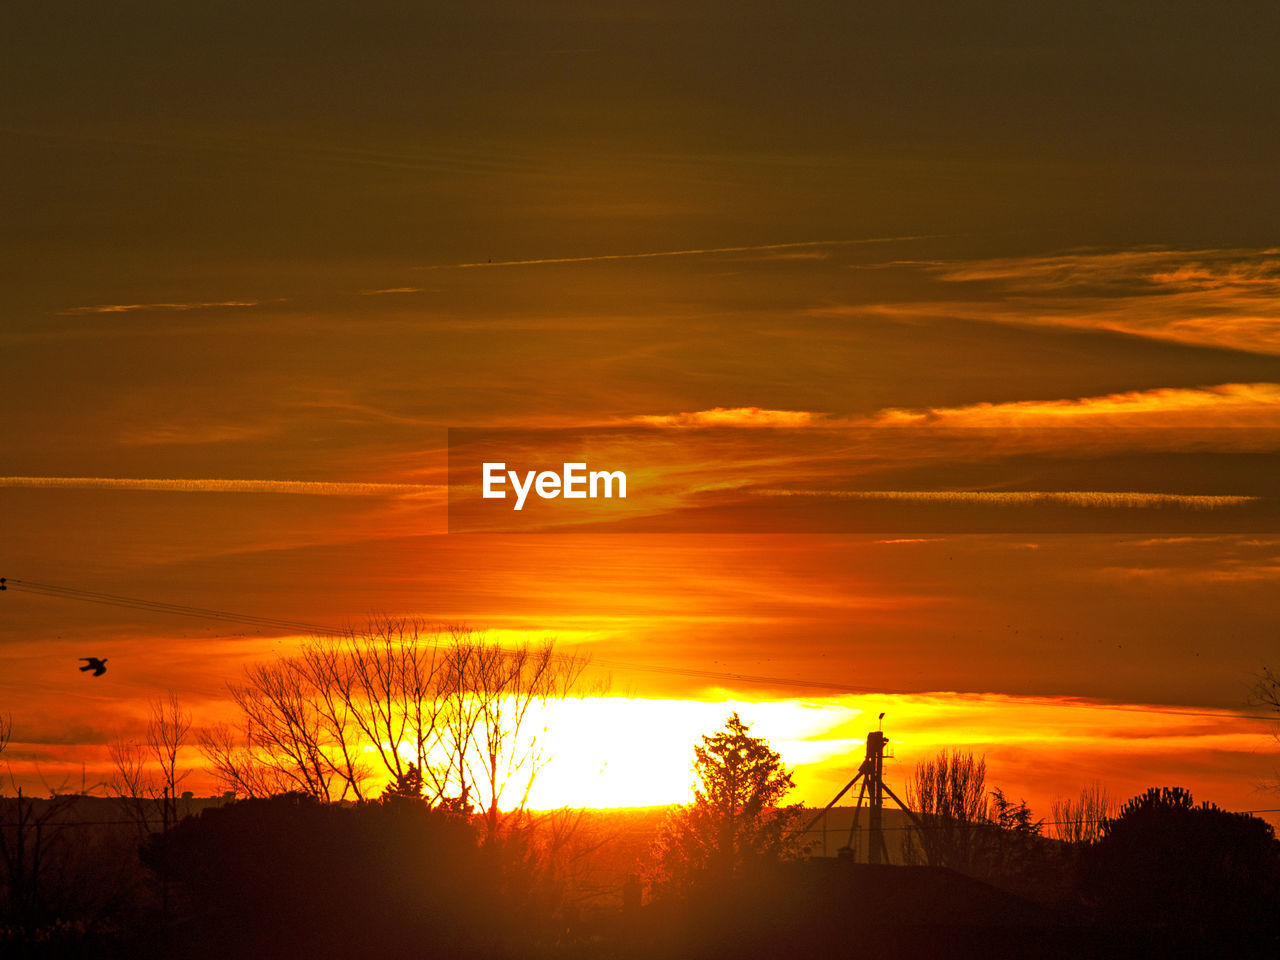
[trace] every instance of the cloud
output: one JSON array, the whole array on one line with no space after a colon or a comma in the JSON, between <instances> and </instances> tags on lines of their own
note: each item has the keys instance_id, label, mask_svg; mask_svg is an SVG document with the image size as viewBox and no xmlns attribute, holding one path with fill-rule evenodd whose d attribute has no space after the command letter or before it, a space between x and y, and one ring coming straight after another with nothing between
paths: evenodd
<instances>
[{"instance_id":1,"label":"cloud","mask_svg":"<svg viewBox=\"0 0 1280 960\"><path fill-rule=\"evenodd\" d=\"M922 236L900 236L856 239L797 241L783 243L657 251L573 257L565 257L490 261L435 265L424 269L436 270L493 267L583 263L628 260L682 257L721 254L800 250L808 248L815 248L899 242L927 238Z\"/></svg>"},{"instance_id":2,"label":"cloud","mask_svg":"<svg viewBox=\"0 0 1280 960\"><path fill-rule=\"evenodd\" d=\"M607 515L594 509L591 522L662 516L690 531L700 522L735 530L764 516L789 517L829 531L867 522L871 514L858 504L884 503L912 515L939 516L936 508L971 508L987 518L995 508L1060 517L1064 510L1151 512L1238 516L1272 510L1260 461L1235 455L1273 452L1280 447L1280 383L1232 383L1196 388L1161 388L1085 397L979 403L953 407L889 408L864 416L842 416L819 411L757 407L717 407L583 424L586 438L548 447L535 431L525 438L526 449L558 460L589 459L624 469L638 493ZM1170 471L1166 454L1190 454L1181 471ZM893 532L910 533L922 528L912 525Z\"/></svg>"},{"instance_id":3,"label":"cloud","mask_svg":"<svg viewBox=\"0 0 1280 960\"><path fill-rule=\"evenodd\" d=\"M769 497L800 497L874 501L893 501L955 505L1014 506L1058 505L1101 509L1178 507L1196 510L1214 510L1258 502L1260 498L1252 496L1188 495L1123 491L980 491L812 490L763 489L751 491L753 495Z\"/></svg>"},{"instance_id":4,"label":"cloud","mask_svg":"<svg viewBox=\"0 0 1280 960\"><path fill-rule=\"evenodd\" d=\"M109 304L74 307L59 311L60 315L105 314L136 312L181 312L217 308L240 308L257 306L266 301L254 300L229 300L225 301L195 302L177 303L173 302L122 304Z\"/></svg>"},{"instance_id":5,"label":"cloud","mask_svg":"<svg viewBox=\"0 0 1280 960\"><path fill-rule=\"evenodd\" d=\"M1233 426L1280 427L1280 383L1229 383L1197 388L1161 388L1071 399L1033 400L992 403L987 402L948 408L902 409L888 408L866 421L870 425L899 426L923 425L947 427L1014 428L1069 426L1084 427L1144 426L1153 427L1216 427Z\"/></svg>"},{"instance_id":6,"label":"cloud","mask_svg":"<svg viewBox=\"0 0 1280 960\"><path fill-rule=\"evenodd\" d=\"M1275 289L1280 282L1280 249L1206 249L1183 251L1166 248L1144 248L1118 251L1079 251L1053 255L946 262L937 260L929 264L941 280L953 282L1003 281L1023 292L1088 288L1109 288L1129 293L1142 288L1157 292L1234 288Z\"/></svg>"},{"instance_id":7,"label":"cloud","mask_svg":"<svg viewBox=\"0 0 1280 960\"><path fill-rule=\"evenodd\" d=\"M371 497L444 496L446 489L443 485L403 483L300 481L194 478L186 479L75 477L0 477L0 487L19 488L110 489L136 491L200 493L257 493L318 496Z\"/></svg>"},{"instance_id":8,"label":"cloud","mask_svg":"<svg viewBox=\"0 0 1280 960\"><path fill-rule=\"evenodd\" d=\"M824 415L805 411L767 409L753 406L736 408L717 407L706 410L663 415L639 415L631 418L630 422L656 427L752 427L791 428L808 426L822 422Z\"/></svg>"},{"instance_id":9,"label":"cloud","mask_svg":"<svg viewBox=\"0 0 1280 960\"><path fill-rule=\"evenodd\" d=\"M1230 383L1192 388L1157 388L1086 397L975 403L956 407L885 408L867 417L840 417L821 412L750 407L715 407L701 411L633 416L626 422L657 427L755 427L824 429L902 427L1023 429L1057 427L1239 427L1280 428L1280 383Z\"/></svg>"},{"instance_id":10,"label":"cloud","mask_svg":"<svg viewBox=\"0 0 1280 960\"><path fill-rule=\"evenodd\" d=\"M1271 354L1280 353L1280 248L1174 250L1163 247L1115 251L1075 251L1056 255L959 261L897 262L889 266L920 272L940 282L942 295L931 299L889 302L854 308L822 308L817 314L873 313L899 319L965 319L1021 325L1047 325L1107 330L1175 342Z\"/></svg>"}]
</instances>

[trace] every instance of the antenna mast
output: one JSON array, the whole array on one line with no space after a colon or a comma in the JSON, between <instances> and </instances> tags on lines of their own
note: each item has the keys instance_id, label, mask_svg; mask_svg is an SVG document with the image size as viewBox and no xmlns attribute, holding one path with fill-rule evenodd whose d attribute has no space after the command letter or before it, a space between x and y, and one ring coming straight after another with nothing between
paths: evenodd
<instances>
[{"instance_id":1,"label":"antenna mast","mask_svg":"<svg viewBox=\"0 0 1280 960\"><path fill-rule=\"evenodd\" d=\"M853 786L862 781L849 834L849 841L845 849L852 851L863 801L867 799L869 811L867 863L880 864L889 861L887 845L884 838L882 815L885 795L892 799L917 827L922 827L921 821L885 783L883 777L884 750L890 739L879 729L868 733L866 740L866 753L857 773L833 799L808 824L800 834L809 833Z\"/></svg>"}]
</instances>

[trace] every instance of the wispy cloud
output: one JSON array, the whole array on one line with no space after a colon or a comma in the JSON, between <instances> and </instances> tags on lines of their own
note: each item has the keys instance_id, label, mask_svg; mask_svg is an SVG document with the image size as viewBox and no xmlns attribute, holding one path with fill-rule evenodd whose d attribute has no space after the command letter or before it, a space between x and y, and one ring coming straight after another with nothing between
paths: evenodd
<instances>
[{"instance_id":1,"label":"wispy cloud","mask_svg":"<svg viewBox=\"0 0 1280 960\"><path fill-rule=\"evenodd\" d=\"M799 241L782 243L640 252L586 256L487 261L435 265L424 268L432 270L555 264L566 264L679 257L776 251L792 251L816 248L876 244L925 239L924 235L871 238Z\"/></svg>"},{"instance_id":2,"label":"wispy cloud","mask_svg":"<svg viewBox=\"0 0 1280 960\"><path fill-rule=\"evenodd\" d=\"M0 487L29 488L113 489L118 490L199 493L255 493L324 496L366 497L445 496L446 489L443 485L403 483L302 481L206 478L181 478L27 477L0 477Z\"/></svg>"},{"instance_id":3,"label":"wispy cloud","mask_svg":"<svg viewBox=\"0 0 1280 960\"><path fill-rule=\"evenodd\" d=\"M1280 353L1280 248L1182 250L1146 248L1116 251L1075 251L1056 255L959 261L898 262L891 266L919 271L942 284L938 298L883 303L865 307L821 308L814 313L874 313L890 317L982 320L1022 325L1049 325L1113 331L1189 344L1223 347L1261 353Z\"/></svg>"},{"instance_id":4,"label":"wispy cloud","mask_svg":"<svg viewBox=\"0 0 1280 960\"><path fill-rule=\"evenodd\" d=\"M1081 288L1111 288L1130 293L1143 286L1152 292L1236 288L1275 289L1280 282L1280 248L1174 250L1166 247L1115 251L1076 251L1054 255L946 262L934 261L930 265L941 279L954 282L1005 281L1024 291Z\"/></svg>"},{"instance_id":5,"label":"wispy cloud","mask_svg":"<svg viewBox=\"0 0 1280 960\"><path fill-rule=\"evenodd\" d=\"M728 408L716 407L708 410L659 415L637 415L629 420L634 423L660 427L804 427L823 422L824 415L806 411L781 410L752 407Z\"/></svg>"},{"instance_id":6,"label":"wispy cloud","mask_svg":"<svg viewBox=\"0 0 1280 960\"><path fill-rule=\"evenodd\" d=\"M1158 388L1084 397L978 403L953 407L887 408L865 417L842 417L816 411L772 409L757 407L716 407L700 411L633 416L627 422L656 427L754 427L827 429L923 426L949 428L1140 427L1280 427L1280 383L1229 383L1193 388Z\"/></svg>"},{"instance_id":7,"label":"wispy cloud","mask_svg":"<svg viewBox=\"0 0 1280 960\"><path fill-rule=\"evenodd\" d=\"M267 301L255 300L228 300L222 301L137 303L129 304L105 304L75 307L59 311L60 315L113 314L136 312L182 312L218 308L244 308L257 306Z\"/></svg>"},{"instance_id":8,"label":"wispy cloud","mask_svg":"<svg viewBox=\"0 0 1280 960\"><path fill-rule=\"evenodd\" d=\"M1034 400L974 404L947 408L904 409L888 408L864 422L869 425L899 426L922 425L945 427L1010 428L1070 426L1077 427L1143 426L1148 427L1218 427L1233 426L1280 427L1280 383L1230 383L1196 388L1160 388L1070 399Z\"/></svg>"},{"instance_id":9,"label":"wispy cloud","mask_svg":"<svg viewBox=\"0 0 1280 960\"><path fill-rule=\"evenodd\" d=\"M821 498L870 501L892 501L957 505L979 505L999 507L1057 505L1102 509L1174 507L1197 510L1215 510L1257 502L1261 498L1250 496L1185 495L1174 494L1118 491L976 491L812 490L762 489L751 491L756 496Z\"/></svg>"}]
</instances>

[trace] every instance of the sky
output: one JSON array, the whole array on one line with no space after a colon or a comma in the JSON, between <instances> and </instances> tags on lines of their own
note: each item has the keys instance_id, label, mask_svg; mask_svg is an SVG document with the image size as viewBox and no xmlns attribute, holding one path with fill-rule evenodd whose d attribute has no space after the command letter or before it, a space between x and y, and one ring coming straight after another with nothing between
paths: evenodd
<instances>
[{"instance_id":1,"label":"sky","mask_svg":"<svg viewBox=\"0 0 1280 960\"><path fill-rule=\"evenodd\" d=\"M691 744L736 705L797 769L797 798L822 804L856 768L870 718L885 710L900 784L915 761L946 745L986 751L991 778L1039 808L1098 779L1122 795L1173 783L1234 809L1276 808L1274 727L1246 702L1255 673L1276 664L1280 529L1273 500L1280 463L1280 137L1273 6L944 4L498 4L446 10L416 3L223 5L203 10L145 1L115 9L60 3L16 11L3 39L3 306L0 315L0 576L328 626L396 613L581 647L612 677L613 701L549 723L564 771L543 802L658 803L686 796ZM25 784L106 773L106 741L134 730L150 698L174 691L204 724L226 716L225 684L249 661L289 652L300 636L33 595L16 585L0 596L0 710L15 718L9 758ZM607 431L650 483L643 528L449 533L449 429ZM1085 492L1148 496L1125 507L1017 502L1029 494ZM884 494L955 492L945 515ZM110 655L104 678L75 673L76 657ZM752 523L768 505L784 532Z\"/></svg>"}]
</instances>

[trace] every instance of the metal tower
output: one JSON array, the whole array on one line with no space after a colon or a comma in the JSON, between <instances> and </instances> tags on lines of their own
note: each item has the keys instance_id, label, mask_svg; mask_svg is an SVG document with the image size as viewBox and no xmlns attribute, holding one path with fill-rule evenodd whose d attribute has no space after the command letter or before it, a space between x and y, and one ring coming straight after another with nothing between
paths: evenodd
<instances>
[{"instance_id":1,"label":"metal tower","mask_svg":"<svg viewBox=\"0 0 1280 960\"><path fill-rule=\"evenodd\" d=\"M885 783L883 777L884 750L890 739L879 729L867 734L865 757L856 774L823 809L810 821L801 834L810 832L855 784L861 784L846 848L852 853L863 802L867 801L869 814L867 862L873 864L888 862L888 851L884 836L882 817L885 794L895 802L917 827L921 825L919 819Z\"/></svg>"}]
</instances>

